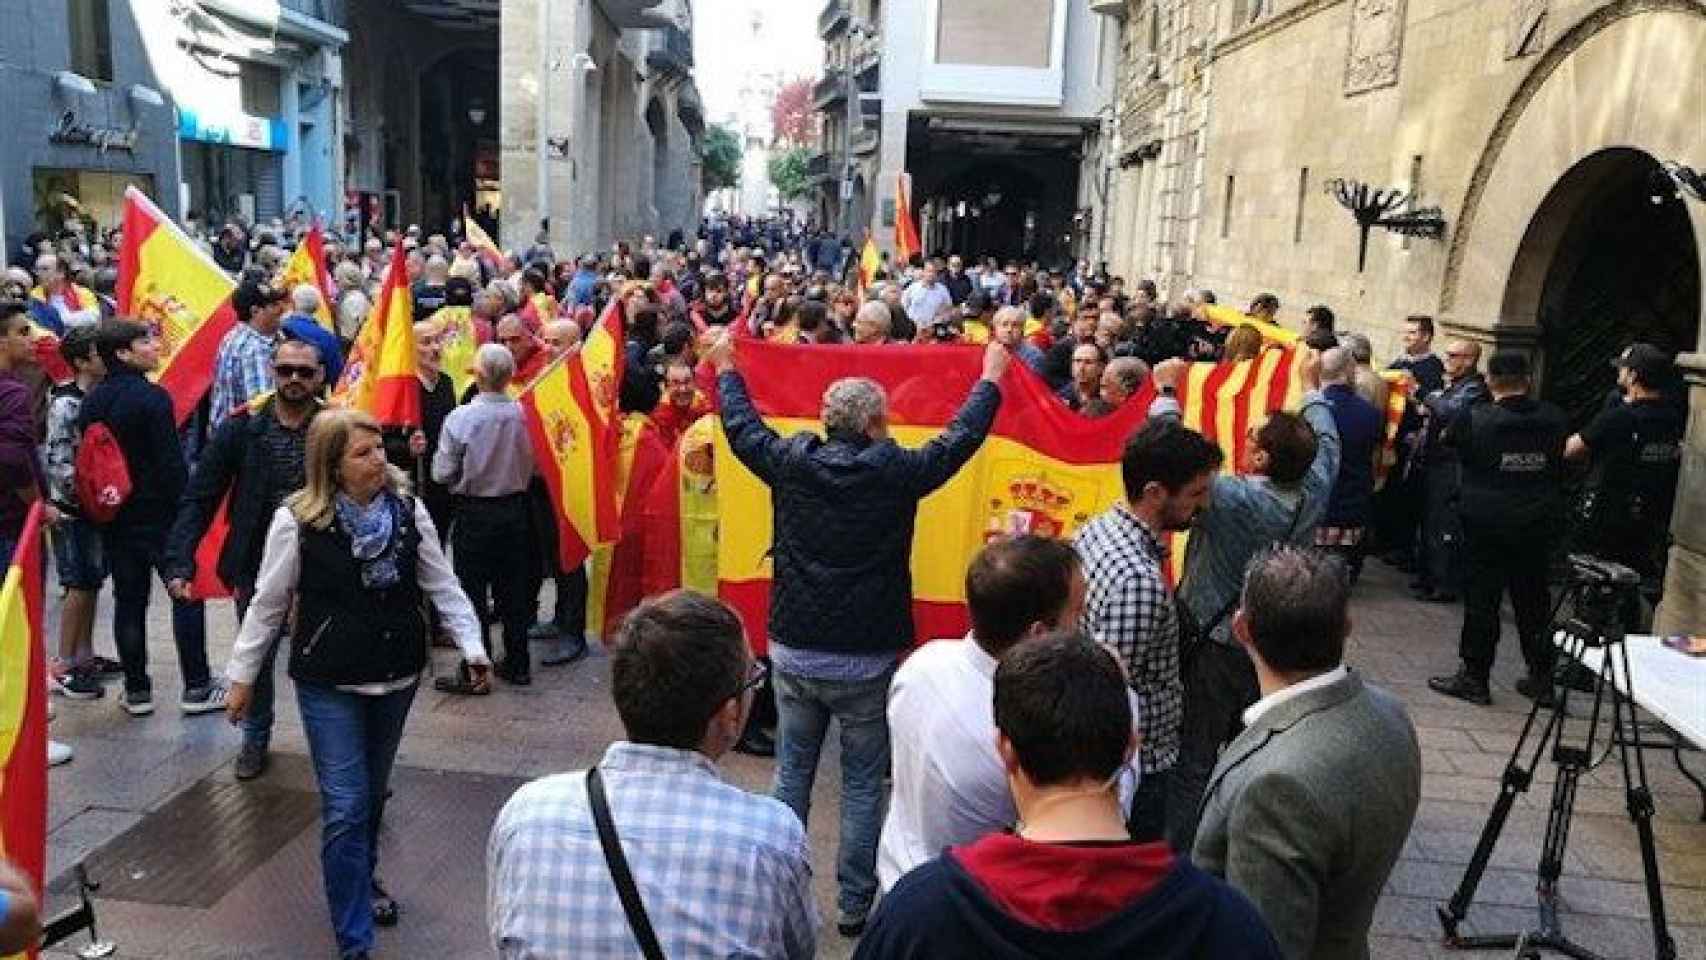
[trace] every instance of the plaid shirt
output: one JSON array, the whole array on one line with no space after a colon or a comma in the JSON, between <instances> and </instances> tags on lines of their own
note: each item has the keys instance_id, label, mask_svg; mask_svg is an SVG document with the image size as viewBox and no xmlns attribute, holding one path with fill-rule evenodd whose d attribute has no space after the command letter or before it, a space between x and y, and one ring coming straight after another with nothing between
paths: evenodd
<instances>
[{"instance_id":1,"label":"plaid shirt","mask_svg":"<svg viewBox=\"0 0 1706 960\"><path fill-rule=\"evenodd\" d=\"M254 397L274 388L273 355L275 341L257 331L247 323L237 323L221 341L216 357L216 367L209 412L209 430L214 430L239 406L247 403Z\"/></svg>"},{"instance_id":2,"label":"plaid shirt","mask_svg":"<svg viewBox=\"0 0 1706 960\"><path fill-rule=\"evenodd\" d=\"M617 833L664 954L674 960L698 958L804 958L814 956L818 923L804 831L797 817L778 800L749 793L722 781L710 759L696 752L616 741L599 764ZM488 847L488 927L499 957L516 960L639 956L639 948L627 922L592 819L583 771L543 778L521 787L499 814Z\"/></svg>"},{"instance_id":3,"label":"plaid shirt","mask_svg":"<svg viewBox=\"0 0 1706 960\"><path fill-rule=\"evenodd\" d=\"M1082 628L1121 657L1142 706L1140 760L1143 773L1163 772L1173 767L1178 758L1183 692L1179 664L1179 622L1164 570L1165 547L1149 528L1123 506L1116 506L1087 523L1078 533L1075 544L1089 582Z\"/></svg>"}]
</instances>

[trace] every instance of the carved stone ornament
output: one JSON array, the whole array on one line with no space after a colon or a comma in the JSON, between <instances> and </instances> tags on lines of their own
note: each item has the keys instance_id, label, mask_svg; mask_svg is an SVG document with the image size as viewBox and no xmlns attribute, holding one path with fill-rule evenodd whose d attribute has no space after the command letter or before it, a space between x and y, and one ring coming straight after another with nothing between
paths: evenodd
<instances>
[{"instance_id":1,"label":"carved stone ornament","mask_svg":"<svg viewBox=\"0 0 1706 960\"><path fill-rule=\"evenodd\" d=\"M1348 55L1345 82L1345 95L1351 95L1392 85L1397 82L1402 45L1405 11L1405 0L1352 0Z\"/></svg>"},{"instance_id":2,"label":"carved stone ornament","mask_svg":"<svg viewBox=\"0 0 1706 960\"><path fill-rule=\"evenodd\" d=\"M1535 53L1544 47L1546 23L1549 4L1547 0L1515 0L1508 28L1505 55L1506 59L1515 59Z\"/></svg>"}]
</instances>

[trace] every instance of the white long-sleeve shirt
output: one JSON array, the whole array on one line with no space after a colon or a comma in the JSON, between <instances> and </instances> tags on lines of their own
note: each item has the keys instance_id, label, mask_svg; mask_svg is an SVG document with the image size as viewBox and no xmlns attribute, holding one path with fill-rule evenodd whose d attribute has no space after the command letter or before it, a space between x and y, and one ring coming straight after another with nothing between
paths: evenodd
<instances>
[{"instance_id":1,"label":"white long-sleeve shirt","mask_svg":"<svg viewBox=\"0 0 1706 960\"><path fill-rule=\"evenodd\" d=\"M240 628L226 671L229 682L252 684L259 673L268 645L273 641L291 609L300 574L299 523L287 505L278 508L269 529L254 594ZM488 664L477 616L444 554L434 524L419 498L414 501L415 522L420 535L416 563L419 587L437 611L444 626L470 664ZM365 684L339 688L350 692L379 694L406 687L417 681L419 676L388 684Z\"/></svg>"}]
</instances>

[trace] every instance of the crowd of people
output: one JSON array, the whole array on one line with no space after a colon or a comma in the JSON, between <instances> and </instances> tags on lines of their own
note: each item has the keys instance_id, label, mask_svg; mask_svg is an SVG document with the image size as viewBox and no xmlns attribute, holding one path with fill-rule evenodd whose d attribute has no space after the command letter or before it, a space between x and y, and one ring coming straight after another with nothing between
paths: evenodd
<instances>
[{"instance_id":1,"label":"crowd of people","mask_svg":"<svg viewBox=\"0 0 1706 960\"><path fill-rule=\"evenodd\" d=\"M1281 303L1264 293L1231 325L1205 289L1164 302L1151 282L958 255L889 264L863 278L849 245L818 231L709 220L698 235L559 258L545 240L509 257L417 228L324 243L330 285L283 286L281 272L305 225L223 226L207 251L235 280L235 326L219 345L209 395L187 420L148 375L161 363L157 332L113 311L111 266L119 237L32 245L34 272L8 270L0 327L0 547L11 553L32 500L46 499L62 602L52 689L69 700L100 700L112 675L128 715L153 712L145 619L155 577L169 593L184 714L224 712L243 727L236 777L265 775L274 716L275 660L283 648L322 794L324 886L342 957L364 957L401 909L377 874L378 834L392 762L433 643L455 649L459 665L433 686L466 697L533 683L533 643L549 668L587 654L587 571L559 567L554 523L517 397L619 298L627 321L620 403L674 447L701 416L720 415L732 451L776 496L768 657L755 659L732 610L686 591L647 599L609 639L614 703L626 734L590 771L547 778L519 790L492 828L488 874L490 935L500 956L726 956L812 956L819 933L804 826L830 721L842 739L836 926L867 957L1119 955L1363 957L1374 906L1416 814L1421 773L1415 735L1401 704L1344 665L1350 594L1368 556L1413 572L1419 599L1465 602L1459 672L1430 682L1442 694L1488 704L1502 593L1510 590L1528 674L1519 690L1547 700L1555 680L1545 628L1548 566L1570 506L1559 493L1569 461L1591 464L1594 492L1577 542L1658 582L1680 454L1682 419L1670 356L1639 343L1617 357L1619 390L1580 432L1534 393L1527 356L1500 350L1483 366L1478 342L1454 337L1439 358L1430 317L1405 320L1402 352L1381 377L1368 336L1340 330L1329 307L1309 308L1297 356L1303 404L1252 423L1243 461L1226 469L1220 447L1184 425L1177 396L1190 361L1257 358ZM1068 408L1095 418L1152 394L1145 425L1124 443L1121 500L1064 542L1028 536L990 542L964 574L973 631L962 639L914 637L909 558L920 500L953 477L991 430L1012 365L1043 378ZM732 352L742 336L795 344L971 344L984 346L984 372L942 435L917 450L893 442L883 387L863 377L837 381L823 397L823 434L776 435L758 414ZM392 430L325 400L400 245L411 285L423 425ZM83 445L100 425L139 482L114 514L97 522L79 495ZM222 679L209 666L203 583L212 578L233 594L241 629ZM773 800L722 783L714 761L731 748L777 758ZM469 371L444 369L449 309L469 312L477 346ZM112 579L115 659L96 656L92 635L99 592ZM54 332L70 378L44 384L33 336ZM1384 438L1389 391L1407 395L1394 463ZM1179 583L1165 575L1167 534L1192 530ZM199 545L217 522L228 529L211 571ZM554 581L555 612L541 618L544 581Z\"/></svg>"}]
</instances>

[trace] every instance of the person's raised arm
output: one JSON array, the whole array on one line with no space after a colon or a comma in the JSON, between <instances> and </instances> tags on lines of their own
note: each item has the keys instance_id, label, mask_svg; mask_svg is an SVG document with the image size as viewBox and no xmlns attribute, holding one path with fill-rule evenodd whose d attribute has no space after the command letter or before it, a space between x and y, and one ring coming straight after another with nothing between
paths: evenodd
<instances>
[{"instance_id":1,"label":"person's raised arm","mask_svg":"<svg viewBox=\"0 0 1706 960\"><path fill-rule=\"evenodd\" d=\"M718 373L717 384L723 428L732 451L739 460L760 479L769 484L776 475L781 453L782 438L765 423L751 400L743 377L735 368L733 339L726 330L718 334L706 351L705 358Z\"/></svg>"}]
</instances>

